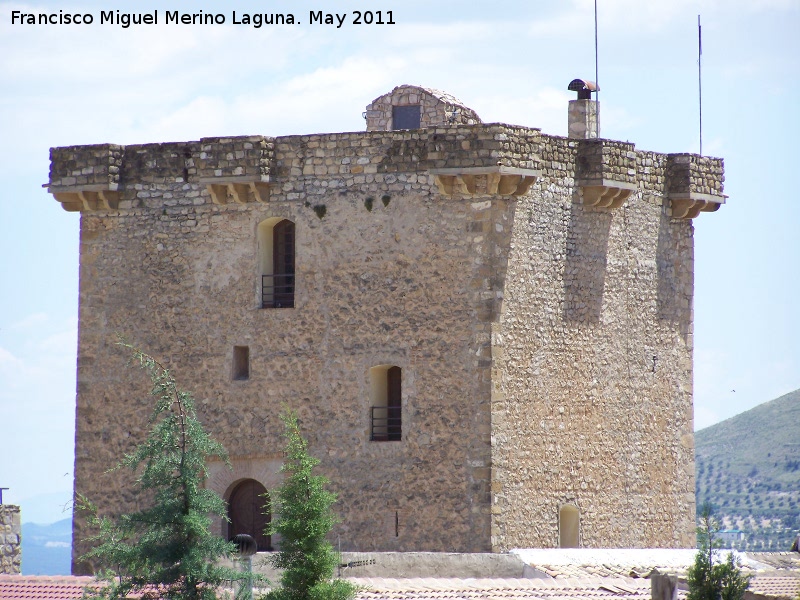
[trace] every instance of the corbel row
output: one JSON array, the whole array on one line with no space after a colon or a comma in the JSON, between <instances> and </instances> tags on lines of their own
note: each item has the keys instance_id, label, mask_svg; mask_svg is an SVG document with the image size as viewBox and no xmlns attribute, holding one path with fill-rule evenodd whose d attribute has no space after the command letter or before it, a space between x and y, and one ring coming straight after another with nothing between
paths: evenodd
<instances>
[{"instance_id":1,"label":"corbel row","mask_svg":"<svg viewBox=\"0 0 800 600\"><path fill-rule=\"evenodd\" d=\"M231 178L216 178L201 178L200 182L205 185L214 204L223 205L231 203L244 204L254 202L265 203L269 201L269 180L254 180L250 178L239 177Z\"/></svg>"},{"instance_id":2,"label":"corbel row","mask_svg":"<svg viewBox=\"0 0 800 600\"><path fill-rule=\"evenodd\" d=\"M498 165L494 167L474 167L433 169L428 172L434 176L434 181L441 194L449 197L455 195L470 197L493 195L510 196L521 196L528 192L531 186L542 173L538 170L525 169Z\"/></svg>"},{"instance_id":3,"label":"corbel row","mask_svg":"<svg viewBox=\"0 0 800 600\"><path fill-rule=\"evenodd\" d=\"M82 212L100 210L115 210L119 208L120 194L117 188L117 184L109 184L108 186L94 185L79 188L67 187L50 187L46 185L48 190L61 205L64 210L70 212Z\"/></svg>"}]
</instances>

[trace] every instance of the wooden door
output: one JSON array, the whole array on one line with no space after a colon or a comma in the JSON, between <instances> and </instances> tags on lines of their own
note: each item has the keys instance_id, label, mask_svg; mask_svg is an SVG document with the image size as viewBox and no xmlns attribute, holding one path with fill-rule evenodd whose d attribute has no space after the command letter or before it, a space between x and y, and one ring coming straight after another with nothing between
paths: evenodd
<instances>
[{"instance_id":1,"label":"wooden door","mask_svg":"<svg viewBox=\"0 0 800 600\"><path fill-rule=\"evenodd\" d=\"M236 534L247 534L253 537L257 543L258 551L271 551L271 536L266 534L265 530L271 519L270 510L264 506L268 504L267 490L257 481L249 479L238 484L231 494L228 504L229 527L228 537L230 541Z\"/></svg>"}]
</instances>

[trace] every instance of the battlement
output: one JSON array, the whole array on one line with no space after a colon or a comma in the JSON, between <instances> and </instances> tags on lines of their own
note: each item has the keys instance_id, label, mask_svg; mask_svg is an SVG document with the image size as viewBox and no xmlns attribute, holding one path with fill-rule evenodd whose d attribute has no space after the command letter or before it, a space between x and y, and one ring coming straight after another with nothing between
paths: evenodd
<instances>
[{"instance_id":1,"label":"battlement","mask_svg":"<svg viewBox=\"0 0 800 600\"><path fill-rule=\"evenodd\" d=\"M206 190L195 203L268 202L270 189L294 178L339 178L353 175L410 173L429 176L443 196L522 195L542 173L542 158L565 146L571 150L563 169L582 190L584 205L600 208L619 208L638 188L658 192L671 200L675 218L694 218L702 211L716 211L725 200L723 192L724 172L722 160L690 154L656 154L637 151L634 144L604 139L570 139L544 135L537 129L496 123L488 124L437 126L414 130L357 132L278 137L258 136L218 137L189 142L124 146L109 144L52 148L49 189L67 211L125 210L141 205L130 192L149 184L200 183ZM662 177L653 177L652 164L667 164Z\"/></svg>"}]
</instances>

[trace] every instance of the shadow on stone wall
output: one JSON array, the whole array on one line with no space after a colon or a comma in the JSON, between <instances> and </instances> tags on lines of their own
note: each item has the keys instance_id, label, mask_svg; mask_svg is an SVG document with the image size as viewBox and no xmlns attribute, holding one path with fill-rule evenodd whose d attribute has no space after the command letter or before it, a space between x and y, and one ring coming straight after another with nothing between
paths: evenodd
<instances>
[{"instance_id":1,"label":"shadow on stone wall","mask_svg":"<svg viewBox=\"0 0 800 600\"><path fill-rule=\"evenodd\" d=\"M580 204L572 203L570 220L566 243L566 254L564 278L564 289L565 293L563 314L566 321L595 324L599 322L602 308L607 262L608 244L612 213L603 211L587 209Z\"/></svg>"},{"instance_id":2,"label":"shadow on stone wall","mask_svg":"<svg viewBox=\"0 0 800 600\"><path fill-rule=\"evenodd\" d=\"M679 325L681 335L685 341L689 333L691 318L691 307L693 283L692 279L693 265L683 264L679 250L681 235L680 229L671 223L671 218L665 214L660 215L656 260L657 264L657 318L662 321L674 322ZM681 280L681 273L690 279Z\"/></svg>"}]
</instances>

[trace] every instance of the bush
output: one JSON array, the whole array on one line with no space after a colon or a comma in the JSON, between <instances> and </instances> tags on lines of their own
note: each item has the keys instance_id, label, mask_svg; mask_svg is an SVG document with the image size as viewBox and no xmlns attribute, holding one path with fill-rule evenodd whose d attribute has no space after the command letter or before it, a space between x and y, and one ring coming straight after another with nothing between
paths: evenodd
<instances>
[{"instance_id":1,"label":"bush","mask_svg":"<svg viewBox=\"0 0 800 600\"><path fill-rule=\"evenodd\" d=\"M275 567L284 569L281 578L281 586L265 595L265 600L349 600L355 595L356 587L342 580L331 580L339 561L339 557L326 537L337 520L330 509L337 496L325 489L328 481L325 477L312 474L312 470L320 462L308 454L306 440L301 436L295 414L288 412L282 416L285 426L285 462L281 470L285 475L285 479L277 494L278 516L270 525L270 533L280 535L280 552L271 559Z\"/></svg>"},{"instance_id":2,"label":"bush","mask_svg":"<svg viewBox=\"0 0 800 600\"><path fill-rule=\"evenodd\" d=\"M714 537L719 528L718 522L713 517L710 505L706 503L701 510L700 525L697 530L698 542L698 550L694 564L688 569L687 582L689 589L687 600L743 600L745 592L749 585L750 577L742 574L741 569L732 552L729 552L723 562L714 562L720 556L715 550L719 545Z\"/></svg>"}]
</instances>

